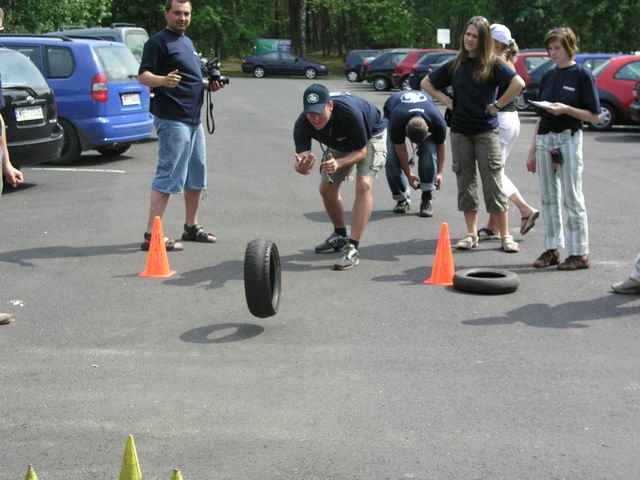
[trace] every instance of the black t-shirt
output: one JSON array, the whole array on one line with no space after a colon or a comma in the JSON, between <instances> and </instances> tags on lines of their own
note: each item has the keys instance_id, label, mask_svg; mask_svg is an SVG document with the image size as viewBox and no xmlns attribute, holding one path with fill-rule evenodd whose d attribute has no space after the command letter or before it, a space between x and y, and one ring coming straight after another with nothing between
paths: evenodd
<instances>
[{"instance_id":1,"label":"black t-shirt","mask_svg":"<svg viewBox=\"0 0 640 480\"><path fill-rule=\"evenodd\" d=\"M455 59L448 62L429 75L432 85L439 90L451 85L453 90L453 104L451 128L452 132L468 134L477 134L498 127L498 121L497 116L490 115L488 108L496 99L496 92L498 88L506 88L511 80L516 74L502 61L496 60L492 69L492 75L487 83L478 83L473 76L478 62L477 58L469 58L456 73L452 76L451 67Z\"/></svg>"},{"instance_id":2,"label":"black t-shirt","mask_svg":"<svg viewBox=\"0 0 640 480\"><path fill-rule=\"evenodd\" d=\"M177 69L182 81L174 88L155 87L152 105L152 113L159 118L175 120L194 125L200 124L200 113L204 98L203 82L200 67L200 59L191 40L184 35L177 34L166 28L151 37L145 44L138 74L148 71L154 74L163 76Z\"/></svg>"},{"instance_id":3,"label":"black t-shirt","mask_svg":"<svg viewBox=\"0 0 640 480\"><path fill-rule=\"evenodd\" d=\"M419 116L425 120L429 128L431 135L431 139L437 144L443 144L446 138L446 125L443 117L439 110L435 105L433 100L429 95L422 91L414 90L397 92L391 95L385 103L383 109L384 115L389 121L389 129L388 134L393 144L398 145L404 144L406 136L405 128L407 124L412 117Z\"/></svg>"},{"instance_id":4,"label":"black t-shirt","mask_svg":"<svg viewBox=\"0 0 640 480\"><path fill-rule=\"evenodd\" d=\"M578 64L563 68L553 68L545 73L541 80L538 97L540 101L559 102L580 109L585 109L593 113L601 113L599 98L593 76L590 70ZM568 129L574 132L582 128L582 121L568 115L554 115L541 108L535 108L541 118L537 134L545 134L551 132L561 132Z\"/></svg>"},{"instance_id":5,"label":"black t-shirt","mask_svg":"<svg viewBox=\"0 0 640 480\"><path fill-rule=\"evenodd\" d=\"M297 154L311 150L311 140L315 139L331 148L341 152L351 152L362 148L367 145L372 136L377 135L385 129L385 124L379 111L373 104L359 97L343 92L331 92L330 97L334 104L330 121L322 130L316 130L302 112L296 121L293 134Z\"/></svg>"}]
</instances>

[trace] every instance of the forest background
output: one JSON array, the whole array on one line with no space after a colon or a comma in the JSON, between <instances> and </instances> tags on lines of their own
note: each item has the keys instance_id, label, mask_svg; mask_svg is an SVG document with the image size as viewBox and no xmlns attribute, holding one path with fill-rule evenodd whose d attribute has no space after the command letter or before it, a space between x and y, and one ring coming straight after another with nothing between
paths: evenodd
<instances>
[{"instance_id":1,"label":"forest background","mask_svg":"<svg viewBox=\"0 0 640 480\"><path fill-rule=\"evenodd\" d=\"M462 29L470 16L483 15L492 23L506 23L521 48L541 48L544 35L549 29L561 26L570 26L579 36L581 52L615 52L630 53L640 49L640 0L565 0L561 2L549 0L518 0L500 1L478 0L193 0L193 18L188 34L203 54L235 58L252 54L255 38L292 39L294 52L304 56L308 51L324 57L343 57L350 49L399 47L433 48L439 46L436 42L436 29L447 28L451 30L451 48L458 49ZM38 33L55 30L66 25L89 27L107 26L114 22L127 22L142 26L151 34L164 27L164 2L141 0L0 0L0 7L4 8L6 31L12 33Z\"/></svg>"}]
</instances>

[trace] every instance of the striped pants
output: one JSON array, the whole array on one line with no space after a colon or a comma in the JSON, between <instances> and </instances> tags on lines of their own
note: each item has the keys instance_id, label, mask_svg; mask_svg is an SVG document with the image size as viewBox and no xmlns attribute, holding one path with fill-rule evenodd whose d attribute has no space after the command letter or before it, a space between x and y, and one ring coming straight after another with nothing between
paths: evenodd
<instances>
[{"instance_id":1,"label":"striped pants","mask_svg":"<svg viewBox=\"0 0 640 480\"><path fill-rule=\"evenodd\" d=\"M580 129L572 135L570 130L566 130L560 133L550 133L536 136L536 158L542 206L542 212L545 228L545 249L557 249L565 247L565 238L562 221L561 197L566 216L566 231L568 255L585 255L589 254L588 235L588 222L582 186L583 157L582 153L583 133ZM556 165L552 163L550 151L554 149L560 150L563 158L563 165Z\"/></svg>"}]
</instances>

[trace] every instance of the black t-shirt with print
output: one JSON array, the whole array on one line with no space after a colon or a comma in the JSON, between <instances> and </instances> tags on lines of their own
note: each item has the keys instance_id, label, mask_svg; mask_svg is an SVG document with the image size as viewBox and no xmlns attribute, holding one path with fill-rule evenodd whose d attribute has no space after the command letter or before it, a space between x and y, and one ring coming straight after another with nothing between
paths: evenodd
<instances>
[{"instance_id":1,"label":"black t-shirt with print","mask_svg":"<svg viewBox=\"0 0 640 480\"><path fill-rule=\"evenodd\" d=\"M585 109L593 113L601 113L599 98L591 70L577 64L564 68L553 68L543 75L539 89L538 100L542 101L557 102L581 109ZM551 132L561 132L568 129L574 132L582 128L582 121L568 115L554 115L541 108L536 108L536 112L541 118L537 134L545 134Z\"/></svg>"},{"instance_id":2,"label":"black t-shirt with print","mask_svg":"<svg viewBox=\"0 0 640 480\"><path fill-rule=\"evenodd\" d=\"M443 117L433 100L426 92L414 90L397 92L391 95L384 104L383 112L385 117L389 120L388 133L393 144L398 145L404 144L406 136L406 126L410 119L416 116L422 117L428 125L432 140L437 144L443 144L446 138L446 125Z\"/></svg>"}]
</instances>

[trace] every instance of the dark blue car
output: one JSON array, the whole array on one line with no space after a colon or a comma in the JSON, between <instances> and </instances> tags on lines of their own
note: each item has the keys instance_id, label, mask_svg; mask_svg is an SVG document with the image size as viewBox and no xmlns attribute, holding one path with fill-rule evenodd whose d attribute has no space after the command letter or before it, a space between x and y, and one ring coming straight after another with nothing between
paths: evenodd
<instances>
[{"instance_id":1,"label":"dark blue car","mask_svg":"<svg viewBox=\"0 0 640 480\"><path fill-rule=\"evenodd\" d=\"M430 53L420 60L415 67L413 72L409 76L409 84L412 90L420 90L420 84L423 78L440 66L450 60L457 55L457 51L450 50L452 51L438 52Z\"/></svg>"},{"instance_id":2,"label":"dark blue car","mask_svg":"<svg viewBox=\"0 0 640 480\"><path fill-rule=\"evenodd\" d=\"M242 60L242 69L244 73L251 73L257 78L262 78L266 75L302 75L309 79L328 74L328 70L325 65L315 62L307 60L288 52L270 51L251 57L247 57Z\"/></svg>"},{"instance_id":3,"label":"dark blue car","mask_svg":"<svg viewBox=\"0 0 640 480\"><path fill-rule=\"evenodd\" d=\"M123 43L98 40L29 35L0 35L0 45L18 51L29 58L40 70L54 91L59 122L64 132L64 142L62 152L56 163L64 164L76 161L84 150L95 149L106 156L114 156L122 154L136 141L150 137L154 120L149 112L150 89L136 81L139 65L129 49Z\"/></svg>"},{"instance_id":4,"label":"dark blue car","mask_svg":"<svg viewBox=\"0 0 640 480\"><path fill-rule=\"evenodd\" d=\"M361 69L364 58L372 58L378 54L381 50L352 50L346 55L344 62L344 71L346 78L349 82L361 82L365 79L361 74Z\"/></svg>"}]
</instances>

